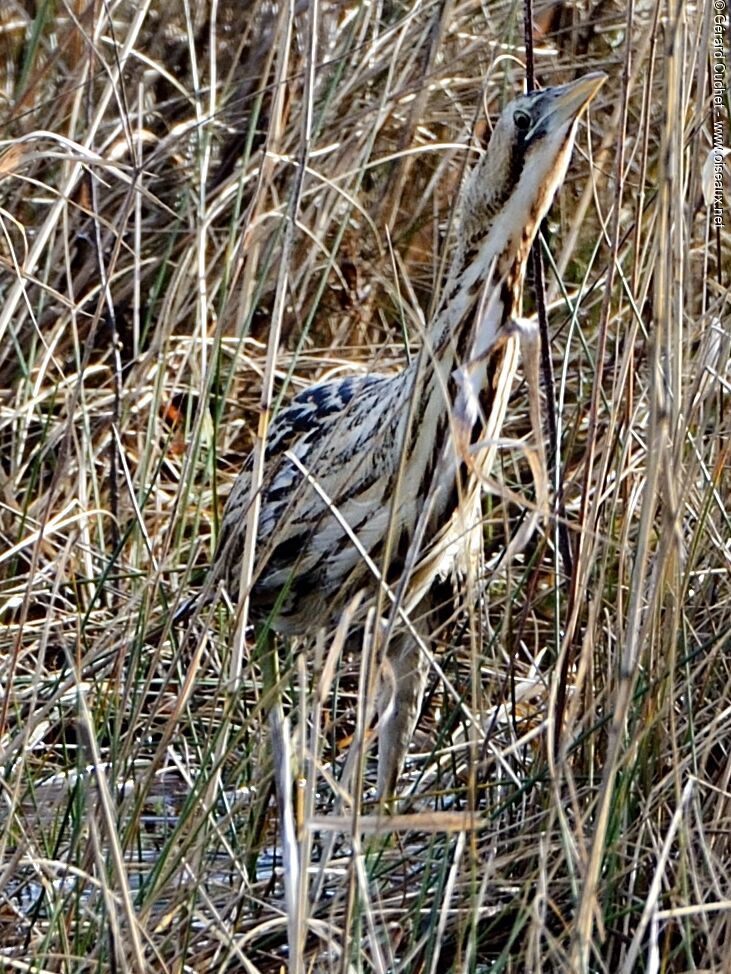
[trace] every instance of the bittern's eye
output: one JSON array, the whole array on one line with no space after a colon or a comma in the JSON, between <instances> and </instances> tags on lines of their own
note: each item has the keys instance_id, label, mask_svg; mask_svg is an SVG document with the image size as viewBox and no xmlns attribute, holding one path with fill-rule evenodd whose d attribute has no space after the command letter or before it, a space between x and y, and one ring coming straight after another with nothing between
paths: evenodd
<instances>
[{"instance_id":1,"label":"bittern's eye","mask_svg":"<svg viewBox=\"0 0 731 974\"><path fill-rule=\"evenodd\" d=\"M529 113L521 109L517 109L514 114L514 123L517 129L522 132L527 132L531 125L531 117Z\"/></svg>"}]
</instances>

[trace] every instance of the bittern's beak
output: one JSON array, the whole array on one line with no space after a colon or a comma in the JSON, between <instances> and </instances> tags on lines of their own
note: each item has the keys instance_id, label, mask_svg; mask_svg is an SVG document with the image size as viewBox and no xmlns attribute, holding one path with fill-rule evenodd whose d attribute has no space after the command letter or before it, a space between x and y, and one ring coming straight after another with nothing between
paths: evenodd
<instances>
[{"instance_id":1,"label":"bittern's beak","mask_svg":"<svg viewBox=\"0 0 731 974\"><path fill-rule=\"evenodd\" d=\"M558 127L579 117L607 78L605 72L592 72L573 82L555 88L545 93L551 95L551 101L549 110L551 127Z\"/></svg>"}]
</instances>

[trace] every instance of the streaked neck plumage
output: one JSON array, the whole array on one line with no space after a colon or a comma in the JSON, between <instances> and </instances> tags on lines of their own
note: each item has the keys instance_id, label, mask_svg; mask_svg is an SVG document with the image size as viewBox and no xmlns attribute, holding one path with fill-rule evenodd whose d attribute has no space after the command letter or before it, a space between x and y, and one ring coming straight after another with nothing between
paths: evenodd
<instances>
[{"instance_id":1,"label":"streaked neck plumage","mask_svg":"<svg viewBox=\"0 0 731 974\"><path fill-rule=\"evenodd\" d=\"M533 241L567 169L581 113L604 79L604 75L594 73L567 85L525 95L508 105L497 121L487 149L470 176L462 194L457 245L440 308L430 326L427 338L428 353L443 374L457 363L463 365L482 357L498 339L502 328L511 319L520 315L525 266Z\"/></svg>"}]
</instances>

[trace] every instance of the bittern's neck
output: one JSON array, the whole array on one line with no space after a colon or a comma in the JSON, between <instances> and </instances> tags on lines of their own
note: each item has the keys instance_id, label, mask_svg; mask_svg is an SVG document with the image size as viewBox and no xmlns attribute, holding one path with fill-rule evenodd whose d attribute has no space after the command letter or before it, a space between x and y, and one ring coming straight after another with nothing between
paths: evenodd
<instances>
[{"instance_id":1,"label":"bittern's neck","mask_svg":"<svg viewBox=\"0 0 731 974\"><path fill-rule=\"evenodd\" d=\"M482 229L459 241L444 293L441 308L430 328L427 345L435 364L442 363L449 369L456 363L462 366L482 357L499 337L501 330L510 319L520 314L525 265L537 227L534 221L528 221L509 200Z\"/></svg>"}]
</instances>

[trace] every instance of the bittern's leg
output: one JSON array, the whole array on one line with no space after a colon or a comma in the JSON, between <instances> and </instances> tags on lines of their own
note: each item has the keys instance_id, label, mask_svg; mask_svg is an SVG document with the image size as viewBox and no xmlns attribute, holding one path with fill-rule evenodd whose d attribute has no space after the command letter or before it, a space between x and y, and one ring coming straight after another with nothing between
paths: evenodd
<instances>
[{"instance_id":1,"label":"bittern's leg","mask_svg":"<svg viewBox=\"0 0 731 974\"><path fill-rule=\"evenodd\" d=\"M268 809L275 787L273 769L275 765L272 748L273 739L271 734L264 733L261 747L263 752L255 787L255 794L250 813L250 819L247 831L252 840L246 865L249 876L253 882L256 878L256 869L259 856L265 838ZM279 679L279 666L275 639L273 632L269 631L258 636L258 649L262 675L262 696L266 704L270 726L272 710L278 705L281 712L281 699L275 700L273 695Z\"/></svg>"},{"instance_id":2,"label":"bittern's leg","mask_svg":"<svg viewBox=\"0 0 731 974\"><path fill-rule=\"evenodd\" d=\"M410 633L399 633L390 640L382 662L377 704L379 717L377 790L379 798L388 799L394 796L398 780L414 731L421 707L428 670L428 661Z\"/></svg>"}]
</instances>

